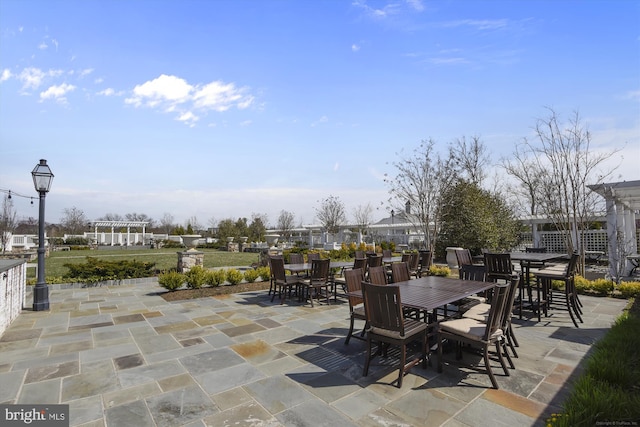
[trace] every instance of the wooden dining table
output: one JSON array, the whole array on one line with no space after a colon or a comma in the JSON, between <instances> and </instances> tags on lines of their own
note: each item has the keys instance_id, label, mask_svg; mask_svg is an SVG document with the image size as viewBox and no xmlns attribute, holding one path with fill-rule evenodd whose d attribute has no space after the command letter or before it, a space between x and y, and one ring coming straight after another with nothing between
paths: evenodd
<instances>
[{"instance_id":1,"label":"wooden dining table","mask_svg":"<svg viewBox=\"0 0 640 427\"><path fill-rule=\"evenodd\" d=\"M437 276L425 276L419 278L392 283L386 286L398 286L400 289L400 294L401 302L404 307L432 314L432 319L436 320L437 309L481 292L491 289L496 285L492 282L461 280L460 279ZM348 292L347 295L362 297L362 291L356 291L354 292Z\"/></svg>"}]
</instances>

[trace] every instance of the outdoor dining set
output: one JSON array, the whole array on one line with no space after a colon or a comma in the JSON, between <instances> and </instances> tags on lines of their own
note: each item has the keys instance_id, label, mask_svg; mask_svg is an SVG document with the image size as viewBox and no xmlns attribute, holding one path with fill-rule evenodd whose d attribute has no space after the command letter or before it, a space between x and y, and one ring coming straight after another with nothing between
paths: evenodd
<instances>
[{"instance_id":1,"label":"outdoor dining set","mask_svg":"<svg viewBox=\"0 0 640 427\"><path fill-rule=\"evenodd\" d=\"M575 327L582 321L580 300L575 290L574 278L579 257L575 254L548 253L542 248L527 248L524 252L483 253L481 257L473 257L468 249L457 249L458 278L428 275L433 259L430 251L410 252L395 257L389 250L382 254L356 253L355 259L348 261L336 261L321 258L319 254L309 253L306 261L302 254L291 253L286 264L283 256L271 256L269 260L272 275L269 293L272 302L278 297L281 304L293 300L314 306L314 302L330 304L339 297L349 302L350 322L345 345L353 338L365 341L367 347L363 375L367 376L371 360L378 356L387 357L389 347L397 348L399 352L397 386L401 388L404 375L417 364L428 365L432 350L437 350L437 368L440 373L443 368L443 349L454 349L457 359L461 359L463 350L473 349L483 358L485 370L494 388L499 387L491 367L492 361L497 360L506 376L510 376L509 369L516 369L512 358L517 358L519 344L511 324L515 314L521 321L527 309L540 323L542 316L550 316L553 310L566 309ZM362 322L362 330L355 331L356 321Z\"/></svg>"}]
</instances>

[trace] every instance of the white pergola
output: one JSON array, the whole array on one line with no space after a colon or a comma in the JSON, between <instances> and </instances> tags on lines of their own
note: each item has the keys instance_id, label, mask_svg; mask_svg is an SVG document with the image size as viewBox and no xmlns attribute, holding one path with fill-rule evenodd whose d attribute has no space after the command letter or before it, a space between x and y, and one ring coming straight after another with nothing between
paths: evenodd
<instances>
[{"instance_id":1,"label":"white pergola","mask_svg":"<svg viewBox=\"0 0 640 427\"><path fill-rule=\"evenodd\" d=\"M142 237L144 243L144 239L146 227L149 223L145 221L95 221L91 223L95 230L95 235L97 239L98 234L98 230L100 227L105 228L110 228L112 237L111 240L111 245L114 246L114 236L116 228L127 228L127 233L126 246L130 246L130 231L131 227L142 228Z\"/></svg>"},{"instance_id":2,"label":"white pergola","mask_svg":"<svg viewBox=\"0 0 640 427\"><path fill-rule=\"evenodd\" d=\"M611 275L615 278L616 272L615 268L619 263L622 255L638 254L636 235L637 229L636 220L640 211L640 180L636 180L593 185L587 186L593 191L602 196L606 202L606 212L609 262ZM633 266L627 258L625 274L629 272Z\"/></svg>"}]
</instances>

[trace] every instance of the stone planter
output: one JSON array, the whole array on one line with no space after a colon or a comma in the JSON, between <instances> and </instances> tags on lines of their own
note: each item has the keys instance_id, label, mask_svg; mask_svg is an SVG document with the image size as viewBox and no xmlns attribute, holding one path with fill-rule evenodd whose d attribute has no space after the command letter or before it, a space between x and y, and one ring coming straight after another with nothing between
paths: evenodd
<instances>
[{"instance_id":1,"label":"stone planter","mask_svg":"<svg viewBox=\"0 0 640 427\"><path fill-rule=\"evenodd\" d=\"M193 249L197 246L198 242L201 237L201 235L181 235L183 244L188 248L186 249Z\"/></svg>"},{"instance_id":2,"label":"stone planter","mask_svg":"<svg viewBox=\"0 0 640 427\"><path fill-rule=\"evenodd\" d=\"M265 235L265 238L267 243L269 247L272 247L276 245L280 236L281 235L276 234L273 234L269 235Z\"/></svg>"}]
</instances>

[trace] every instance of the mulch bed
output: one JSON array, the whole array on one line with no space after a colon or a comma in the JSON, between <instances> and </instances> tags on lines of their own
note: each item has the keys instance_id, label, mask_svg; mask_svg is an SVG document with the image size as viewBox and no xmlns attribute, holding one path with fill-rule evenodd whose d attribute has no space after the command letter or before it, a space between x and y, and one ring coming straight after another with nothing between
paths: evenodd
<instances>
[{"instance_id":1,"label":"mulch bed","mask_svg":"<svg viewBox=\"0 0 640 427\"><path fill-rule=\"evenodd\" d=\"M212 297L237 293L262 290L268 290L270 285L269 281L259 281L261 282L246 283L242 283L235 285L226 285L215 287L205 287L198 289L181 289L173 291L166 291L159 295L168 302L199 298Z\"/></svg>"}]
</instances>

